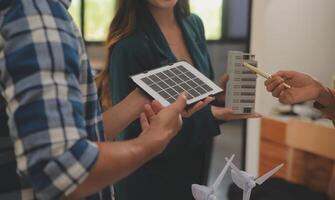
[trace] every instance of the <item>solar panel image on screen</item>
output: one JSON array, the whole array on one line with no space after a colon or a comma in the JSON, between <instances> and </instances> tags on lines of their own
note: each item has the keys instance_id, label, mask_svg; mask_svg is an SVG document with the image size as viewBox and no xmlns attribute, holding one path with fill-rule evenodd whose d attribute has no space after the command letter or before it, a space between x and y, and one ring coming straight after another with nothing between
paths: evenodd
<instances>
[{"instance_id":1,"label":"solar panel image on screen","mask_svg":"<svg viewBox=\"0 0 335 200\"><path fill-rule=\"evenodd\" d=\"M135 75L131 77L134 82L156 100L159 100L162 105L167 106L175 101L179 94L183 92L187 92L188 96L187 104L189 105L199 101L209 96L218 94L223 91L223 90L200 72L191 65L185 61L181 61L176 63L172 65L166 66L153 70L143 73Z\"/></svg>"}]
</instances>

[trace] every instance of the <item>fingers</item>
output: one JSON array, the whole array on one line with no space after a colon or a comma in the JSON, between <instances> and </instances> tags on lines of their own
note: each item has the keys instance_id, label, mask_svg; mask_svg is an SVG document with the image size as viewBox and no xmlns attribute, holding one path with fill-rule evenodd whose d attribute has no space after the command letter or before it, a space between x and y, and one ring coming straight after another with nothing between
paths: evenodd
<instances>
[{"instance_id":1,"label":"fingers","mask_svg":"<svg viewBox=\"0 0 335 200\"><path fill-rule=\"evenodd\" d=\"M149 128L150 124L149 125L149 121L145 113L141 113L140 116L140 122L142 130L146 130L145 129Z\"/></svg>"},{"instance_id":2,"label":"fingers","mask_svg":"<svg viewBox=\"0 0 335 200\"><path fill-rule=\"evenodd\" d=\"M229 113L233 114L233 112L234 112L232 108L225 108L226 113Z\"/></svg>"},{"instance_id":3,"label":"fingers","mask_svg":"<svg viewBox=\"0 0 335 200\"><path fill-rule=\"evenodd\" d=\"M218 102L223 102L225 101L226 91L227 82L229 81L229 77L228 74L224 74L220 79L218 82L218 84L223 90L223 92L217 95L217 98Z\"/></svg>"},{"instance_id":4,"label":"fingers","mask_svg":"<svg viewBox=\"0 0 335 200\"><path fill-rule=\"evenodd\" d=\"M237 115L237 118L240 119L245 119L256 118L260 118L263 116L260 114L257 113L253 114L245 114Z\"/></svg>"},{"instance_id":5,"label":"fingers","mask_svg":"<svg viewBox=\"0 0 335 200\"><path fill-rule=\"evenodd\" d=\"M201 101L200 101L193 106L188 110L183 112L182 115L183 117L187 118L191 116L195 113L207 106L208 104L215 100L215 98L213 97L207 97L205 100Z\"/></svg>"},{"instance_id":6,"label":"fingers","mask_svg":"<svg viewBox=\"0 0 335 200\"><path fill-rule=\"evenodd\" d=\"M229 76L226 74L224 74L220 79L218 82L218 84L223 90L224 91L219 94L217 95L216 96L217 101L223 103L225 101L226 91L226 87L229 80Z\"/></svg>"},{"instance_id":7,"label":"fingers","mask_svg":"<svg viewBox=\"0 0 335 200\"><path fill-rule=\"evenodd\" d=\"M151 105L153 110L156 114L160 112L164 107L159 101L155 100L151 103L153 104Z\"/></svg>"},{"instance_id":8,"label":"fingers","mask_svg":"<svg viewBox=\"0 0 335 200\"><path fill-rule=\"evenodd\" d=\"M284 104L292 104L299 103L315 99L314 97L317 96L317 92L313 92L313 89L306 88L300 89L302 88L293 88L291 89L287 89L282 91L279 95L279 101Z\"/></svg>"},{"instance_id":9,"label":"fingers","mask_svg":"<svg viewBox=\"0 0 335 200\"><path fill-rule=\"evenodd\" d=\"M245 119L254 118L258 118L262 117L262 115L258 113L250 114L234 114L233 110L230 108L224 108L212 106L213 108L212 110L214 117L220 120L224 120L228 121L235 120Z\"/></svg>"},{"instance_id":10,"label":"fingers","mask_svg":"<svg viewBox=\"0 0 335 200\"><path fill-rule=\"evenodd\" d=\"M226 95L225 92L223 92L221 93L215 96L217 97L215 99L218 101L216 102L223 103L224 103L226 98L225 99Z\"/></svg>"},{"instance_id":11,"label":"fingers","mask_svg":"<svg viewBox=\"0 0 335 200\"><path fill-rule=\"evenodd\" d=\"M218 120L226 120L226 116L232 115L233 114L233 110L230 108L223 107L211 106L211 110L214 117Z\"/></svg>"},{"instance_id":12,"label":"fingers","mask_svg":"<svg viewBox=\"0 0 335 200\"><path fill-rule=\"evenodd\" d=\"M295 71L278 71L278 72L273 75L275 76L279 76L285 79L290 79L294 77L296 73Z\"/></svg>"},{"instance_id":13,"label":"fingers","mask_svg":"<svg viewBox=\"0 0 335 200\"><path fill-rule=\"evenodd\" d=\"M227 82L229 81L229 77L228 74L224 74L220 79L218 83L221 88L225 90L226 88Z\"/></svg>"},{"instance_id":14,"label":"fingers","mask_svg":"<svg viewBox=\"0 0 335 200\"><path fill-rule=\"evenodd\" d=\"M206 106L215 100L215 97L207 97L204 101L205 106Z\"/></svg>"},{"instance_id":15,"label":"fingers","mask_svg":"<svg viewBox=\"0 0 335 200\"><path fill-rule=\"evenodd\" d=\"M277 97L278 98L281 93L285 90L287 89L284 83L281 83L280 85L275 88L272 92L272 96L275 97Z\"/></svg>"},{"instance_id":16,"label":"fingers","mask_svg":"<svg viewBox=\"0 0 335 200\"><path fill-rule=\"evenodd\" d=\"M273 97L279 98L279 96L283 93L285 93L289 89L285 83L285 80L281 77L277 75L273 75L271 78L265 81L265 85L268 92L271 92Z\"/></svg>"},{"instance_id":17,"label":"fingers","mask_svg":"<svg viewBox=\"0 0 335 200\"><path fill-rule=\"evenodd\" d=\"M185 94L183 92L172 105L171 103L171 107L176 109L179 113L182 113L184 110L187 104L185 103L187 103L187 99Z\"/></svg>"},{"instance_id":18,"label":"fingers","mask_svg":"<svg viewBox=\"0 0 335 200\"><path fill-rule=\"evenodd\" d=\"M272 91L280 85L280 84L284 83L284 79L279 76L273 75L271 78L265 81L265 85L267 89L268 92L274 92Z\"/></svg>"},{"instance_id":19,"label":"fingers","mask_svg":"<svg viewBox=\"0 0 335 200\"><path fill-rule=\"evenodd\" d=\"M202 101L200 101L193 106L193 107L186 111L183 111L182 114L183 117L187 118L191 116L192 116L192 114L198 111L202 108L204 107L205 103Z\"/></svg>"},{"instance_id":20,"label":"fingers","mask_svg":"<svg viewBox=\"0 0 335 200\"><path fill-rule=\"evenodd\" d=\"M284 90L282 91L281 91L278 97L280 103L285 104L291 104L295 103L290 92L291 91Z\"/></svg>"},{"instance_id":21,"label":"fingers","mask_svg":"<svg viewBox=\"0 0 335 200\"><path fill-rule=\"evenodd\" d=\"M153 110L151 106L148 104L146 104L144 108L144 111L146 116L149 120L150 122L151 120L156 114Z\"/></svg>"},{"instance_id":22,"label":"fingers","mask_svg":"<svg viewBox=\"0 0 335 200\"><path fill-rule=\"evenodd\" d=\"M233 114L229 116L226 117L226 120L237 120L246 119L259 118L263 116L257 113L255 114Z\"/></svg>"}]
</instances>

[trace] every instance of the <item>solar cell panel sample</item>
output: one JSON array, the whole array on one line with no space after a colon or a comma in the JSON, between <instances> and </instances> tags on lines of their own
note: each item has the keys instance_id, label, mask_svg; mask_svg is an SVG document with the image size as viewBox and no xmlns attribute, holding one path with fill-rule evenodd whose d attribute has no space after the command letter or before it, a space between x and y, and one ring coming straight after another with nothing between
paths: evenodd
<instances>
[{"instance_id":1,"label":"solar cell panel sample","mask_svg":"<svg viewBox=\"0 0 335 200\"><path fill-rule=\"evenodd\" d=\"M215 95L223 91L223 90L200 72L191 65L185 61L181 61L171 65L166 66L156 69L139 74L135 75L131 77L134 82L156 100L159 100L162 105L167 106L174 102L181 92L187 92L189 97L187 101L188 105L195 103L209 96Z\"/></svg>"}]
</instances>

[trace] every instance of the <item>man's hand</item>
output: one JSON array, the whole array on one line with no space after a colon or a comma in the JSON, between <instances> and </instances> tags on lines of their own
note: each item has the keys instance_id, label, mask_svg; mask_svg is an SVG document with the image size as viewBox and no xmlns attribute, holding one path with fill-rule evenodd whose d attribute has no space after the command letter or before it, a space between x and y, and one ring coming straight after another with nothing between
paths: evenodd
<instances>
[{"instance_id":1,"label":"man's hand","mask_svg":"<svg viewBox=\"0 0 335 200\"><path fill-rule=\"evenodd\" d=\"M266 82L265 80L265 84L267 91L271 92L273 96L278 98L281 103L288 104L292 104L299 103L311 100L317 100L321 96L321 92L325 90L323 86L317 81L310 76L306 74L298 72L292 71L279 71L273 75ZM284 86L284 82L290 85L292 87L289 89Z\"/></svg>"},{"instance_id":2,"label":"man's hand","mask_svg":"<svg viewBox=\"0 0 335 200\"><path fill-rule=\"evenodd\" d=\"M174 103L167 107L163 109L158 101L154 101L151 105L145 105L145 113L142 113L140 117L141 127L142 125L143 132L140 137L147 137L148 140L156 140L159 145L159 152L162 152L173 137L178 133L182 126L182 119L181 115L184 110L186 106L186 96L182 94L178 98Z\"/></svg>"}]
</instances>

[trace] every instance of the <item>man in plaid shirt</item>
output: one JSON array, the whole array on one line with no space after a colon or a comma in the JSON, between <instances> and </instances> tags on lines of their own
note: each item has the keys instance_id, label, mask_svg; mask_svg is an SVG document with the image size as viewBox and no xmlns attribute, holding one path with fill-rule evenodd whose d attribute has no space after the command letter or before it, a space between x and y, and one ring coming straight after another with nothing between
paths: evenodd
<instances>
[{"instance_id":1,"label":"man in plaid shirt","mask_svg":"<svg viewBox=\"0 0 335 200\"><path fill-rule=\"evenodd\" d=\"M167 144L175 135L181 127L181 121L180 114L186 105L186 99L182 94L177 101L169 107L162 109L157 102L147 105L150 101L137 90L131 93L123 102L101 114L94 80L83 42L80 35L67 11L71 0L0 0L0 34L4 41L4 48L0 54L0 199L56 199L65 198L74 199L87 197L89 199L112 199L113 195L110 185L124 177L153 157L163 151ZM105 137L112 138L130 123L136 119L140 114L143 131L138 138L124 142L104 142ZM141 113L146 105L146 114Z\"/></svg>"}]
</instances>

